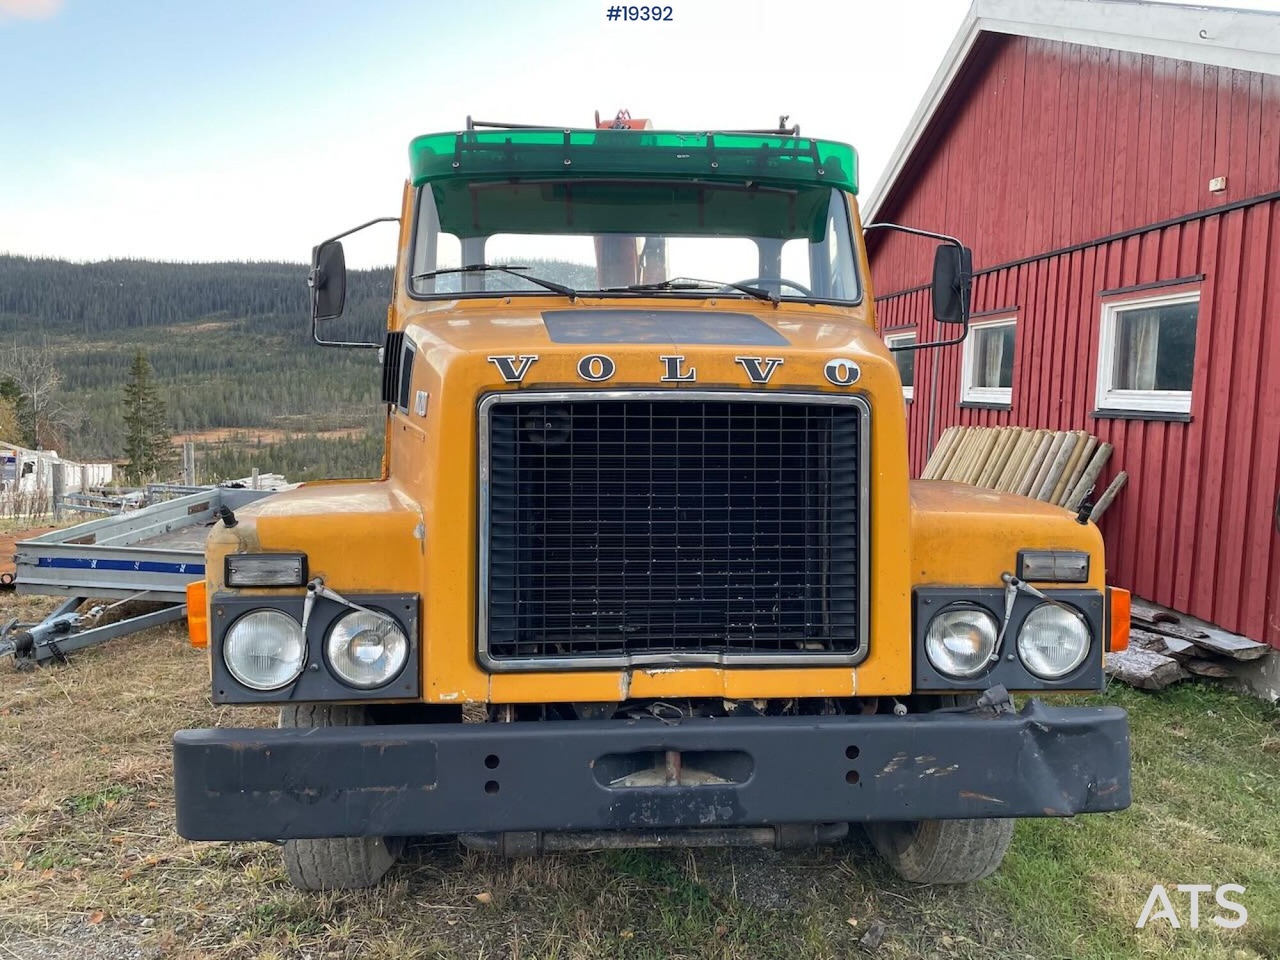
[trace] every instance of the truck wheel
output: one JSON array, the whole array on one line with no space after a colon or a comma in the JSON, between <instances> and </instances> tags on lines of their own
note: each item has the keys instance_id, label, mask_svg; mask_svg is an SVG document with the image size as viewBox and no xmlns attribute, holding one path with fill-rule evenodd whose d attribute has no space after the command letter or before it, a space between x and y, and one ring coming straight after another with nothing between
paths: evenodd
<instances>
[{"instance_id":1,"label":"truck wheel","mask_svg":"<svg viewBox=\"0 0 1280 960\"><path fill-rule=\"evenodd\" d=\"M948 884L969 883L986 877L998 870L1010 843L1016 821L1012 819L970 819L873 823L866 825L866 831L879 854L899 875L910 882ZM937 708L950 708L972 704L979 698L974 693L931 697Z\"/></svg>"},{"instance_id":2,"label":"truck wheel","mask_svg":"<svg viewBox=\"0 0 1280 960\"><path fill-rule=\"evenodd\" d=\"M899 875L910 882L932 884L955 884L975 881L993 874L1001 864L1010 842L1016 821L1012 819L973 819L878 823L867 824L866 829L876 850Z\"/></svg>"},{"instance_id":3,"label":"truck wheel","mask_svg":"<svg viewBox=\"0 0 1280 960\"><path fill-rule=\"evenodd\" d=\"M331 890L361 888L375 885L395 862L403 846L403 838L351 837L292 840L283 843L283 859L290 882L296 887L305 890ZM278 727L363 726L369 721L363 707L344 705L301 704L281 707Z\"/></svg>"}]
</instances>

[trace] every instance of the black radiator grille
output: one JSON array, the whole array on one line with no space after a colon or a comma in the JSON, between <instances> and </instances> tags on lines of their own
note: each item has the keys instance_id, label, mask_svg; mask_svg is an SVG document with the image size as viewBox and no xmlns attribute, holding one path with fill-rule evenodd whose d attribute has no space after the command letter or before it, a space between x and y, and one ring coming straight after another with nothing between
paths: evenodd
<instances>
[{"instance_id":1,"label":"black radiator grille","mask_svg":"<svg viewBox=\"0 0 1280 960\"><path fill-rule=\"evenodd\" d=\"M550 658L621 657L678 653L795 655L857 653L859 645L861 523L859 509L861 408L853 405L746 399L633 399L493 403L489 408L487 653L494 661Z\"/></svg>"}]
</instances>

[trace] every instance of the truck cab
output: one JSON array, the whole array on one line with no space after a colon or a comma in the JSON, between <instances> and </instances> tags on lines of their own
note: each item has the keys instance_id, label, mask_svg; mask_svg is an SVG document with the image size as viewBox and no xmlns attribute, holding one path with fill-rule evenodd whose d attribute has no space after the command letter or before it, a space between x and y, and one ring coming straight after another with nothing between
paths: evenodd
<instances>
[{"instance_id":1,"label":"truck cab","mask_svg":"<svg viewBox=\"0 0 1280 960\"><path fill-rule=\"evenodd\" d=\"M263 499L220 521L209 538L203 606L214 702L280 705L280 727L178 731L174 741L179 833L191 839L282 840L290 879L303 888L367 886L382 877L408 835L455 834L467 846L511 855L606 846L830 843L865 825L879 851L909 880L972 881L997 869L1016 818L1110 811L1129 805L1128 721L1117 707L1045 705L1039 696L1101 689L1103 652L1124 642L1123 594L1108 589L1098 528L1063 508L968 486L910 479L901 380L878 331L858 205L854 148L788 131L672 132L632 128L469 127L412 141L386 335L376 344L329 340L322 332L344 314L345 269L340 235L312 251L313 331L318 342L382 350L385 449L380 479L313 483ZM935 314L967 329L968 251L942 237L935 270Z\"/></svg>"}]
</instances>

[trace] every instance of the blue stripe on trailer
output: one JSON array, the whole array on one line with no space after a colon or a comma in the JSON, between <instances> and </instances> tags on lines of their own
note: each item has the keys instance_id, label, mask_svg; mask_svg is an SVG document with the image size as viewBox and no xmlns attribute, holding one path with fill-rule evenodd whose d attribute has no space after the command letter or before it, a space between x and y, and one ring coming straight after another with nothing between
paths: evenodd
<instances>
[{"instance_id":1,"label":"blue stripe on trailer","mask_svg":"<svg viewBox=\"0 0 1280 960\"><path fill-rule=\"evenodd\" d=\"M206 567L201 563L171 563L167 562L102 559L40 557L36 566L43 568L84 569L142 572L182 575L203 575Z\"/></svg>"}]
</instances>

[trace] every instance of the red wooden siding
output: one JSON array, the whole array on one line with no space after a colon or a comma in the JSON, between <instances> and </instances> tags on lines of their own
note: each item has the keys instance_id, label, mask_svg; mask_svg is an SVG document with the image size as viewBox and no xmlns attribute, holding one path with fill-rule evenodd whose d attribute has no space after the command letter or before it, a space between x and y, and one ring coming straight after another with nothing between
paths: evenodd
<instances>
[{"instance_id":1,"label":"red wooden siding","mask_svg":"<svg viewBox=\"0 0 1280 960\"><path fill-rule=\"evenodd\" d=\"M959 407L961 346L919 352L916 357L915 394L908 420L911 465L917 474L926 459L930 382L937 365L935 438L950 424L1008 425L1088 430L1116 447L1103 484L1124 468L1131 481L1101 524L1108 546L1108 580L1150 599L1280 646L1280 536L1277 532L1280 443L1280 201L1272 201L979 276L974 289L975 313L1017 307L1018 323L1011 411ZM1191 423L1093 418L1103 291L1198 275L1205 279L1154 292L1200 289ZM916 328L922 340L949 334L930 321L928 292L918 291L878 302L882 329Z\"/></svg>"},{"instance_id":2,"label":"red wooden siding","mask_svg":"<svg viewBox=\"0 0 1280 960\"><path fill-rule=\"evenodd\" d=\"M1023 38L986 38L977 52L987 63L958 80L944 123L916 151L921 159L882 205L877 218L953 233L975 248L974 312L1016 310L1018 321L1011 411L959 407L961 346L918 353L908 427L913 471L926 460L931 378L937 368L934 438L953 423L1089 430L1117 448L1102 484L1123 468L1131 480L1101 525L1108 545L1108 579L1147 598L1280 646L1280 198L1246 201L1280 191L1280 78ZM1191 422L1093 418L1103 291L1200 276L1182 286L1119 296L1138 297L1192 288L1200 291ZM881 234L871 254L881 331L916 329L921 341L951 335L929 319L928 292L912 289L926 281L932 254L930 244ZM1166 221L1233 203L1241 206L1169 225ZM1206 183L1213 176L1228 176L1226 194L1209 194Z\"/></svg>"},{"instance_id":3,"label":"red wooden siding","mask_svg":"<svg viewBox=\"0 0 1280 960\"><path fill-rule=\"evenodd\" d=\"M877 212L877 218L959 235L974 249L977 268L989 267L1267 193L1280 189L1280 77L1042 40L987 35L976 46L971 67L962 74L909 164ZM877 294L883 295L916 285L926 279L933 252L925 245L902 236L881 234L872 240ZM1209 179L1226 175L1228 190L1210 194Z\"/></svg>"}]
</instances>

